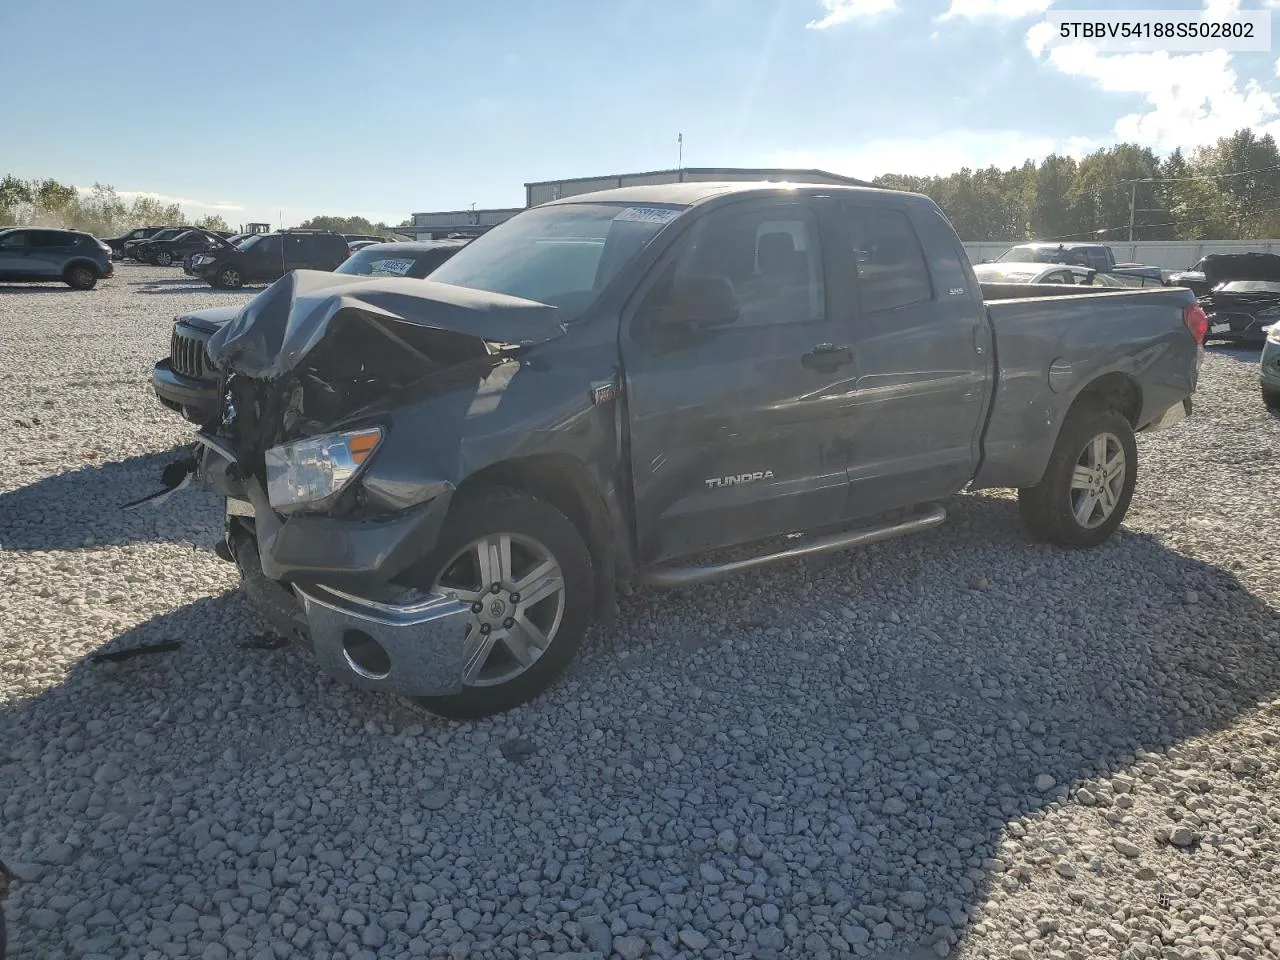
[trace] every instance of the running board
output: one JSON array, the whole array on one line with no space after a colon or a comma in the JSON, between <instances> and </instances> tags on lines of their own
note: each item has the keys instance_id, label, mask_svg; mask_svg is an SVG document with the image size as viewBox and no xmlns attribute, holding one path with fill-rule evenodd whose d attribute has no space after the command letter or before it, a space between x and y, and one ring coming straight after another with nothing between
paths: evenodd
<instances>
[{"instance_id":1,"label":"running board","mask_svg":"<svg viewBox=\"0 0 1280 960\"><path fill-rule=\"evenodd\" d=\"M640 574L639 581L647 585L669 587L692 585L776 563L858 546L862 546L936 527L946 520L946 510L936 505L903 521L820 537L797 546L749 558L711 566L671 566L654 568Z\"/></svg>"}]
</instances>

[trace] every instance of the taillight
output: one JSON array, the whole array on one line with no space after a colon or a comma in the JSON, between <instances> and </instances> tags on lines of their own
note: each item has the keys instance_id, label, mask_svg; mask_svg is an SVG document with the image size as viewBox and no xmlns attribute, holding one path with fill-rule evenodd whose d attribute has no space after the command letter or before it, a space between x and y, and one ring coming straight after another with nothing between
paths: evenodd
<instances>
[{"instance_id":1,"label":"taillight","mask_svg":"<svg viewBox=\"0 0 1280 960\"><path fill-rule=\"evenodd\" d=\"M1208 318L1203 309L1198 304L1183 308L1183 320L1184 324L1192 335L1198 345L1203 346L1209 325Z\"/></svg>"}]
</instances>

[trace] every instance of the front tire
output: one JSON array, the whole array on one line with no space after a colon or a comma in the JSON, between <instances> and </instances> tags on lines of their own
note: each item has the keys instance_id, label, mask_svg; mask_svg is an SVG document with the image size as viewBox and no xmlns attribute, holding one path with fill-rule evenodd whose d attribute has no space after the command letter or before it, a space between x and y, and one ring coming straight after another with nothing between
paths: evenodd
<instances>
[{"instance_id":1,"label":"front tire","mask_svg":"<svg viewBox=\"0 0 1280 960\"><path fill-rule=\"evenodd\" d=\"M1018 491L1019 511L1024 525L1036 539L1072 548L1095 547L1108 540L1126 516L1137 481L1137 449L1132 426L1122 413L1097 403L1086 402L1069 411L1040 484Z\"/></svg>"},{"instance_id":2,"label":"front tire","mask_svg":"<svg viewBox=\"0 0 1280 960\"><path fill-rule=\"evenodd\" d=\"M243 277L239 269L231 266L227 266L220 269L217 273L215 286L228 289L238 289L243 286Z\"/></svg>"},{"instance_id":3,"label":"front tire","mask_svg":"<svg viewBox=\"0 0 1280 960\"><path fill-rule=\"evenodd\" d=\"M157 266L167 267L171 265L173 260L172 254L166 251L161 251L155 255L155 262Z\"/></svg>"},{"instance_id":4,"label":"front tire","mask_svg":"<svg viewBox=\"0 0 1280 960\"><path fill-rule=\"evenodd\" d=\"M68 268L64 277L64 282L74 290L92 290L96 284L98 279L97 273L89 266L82 264L76 264Z\"/></svg>"},{"instance_id":5,"label":"front tire","mask_svg":"<svg viewBox=\"0 0 1280 960\"><path fill-rule=\"evenodd\" d=\"M462 692L446 696L413 698L432 714L453 719L472 719L500 713L533 699L556 681L578 651L590 622L594 595L594 573L590 553L577 528L558 510L546 502L519 491L493 488L462 495L451 506L436 548L401 579L415 586L454 591L460 598L474 604L464 651Z\"/></svg>"},{"instance_id":6,"label":"front tire","mask_svg":"<svg viewBox=\"0 0 1280 960\"><path fill-rule=\"evenodd\" d=\"M1280 390L1266 387L1262 387L1261 392L1263 401L1268 410L1273 412L1280 413Z\"/></svg>"}]
</instances>

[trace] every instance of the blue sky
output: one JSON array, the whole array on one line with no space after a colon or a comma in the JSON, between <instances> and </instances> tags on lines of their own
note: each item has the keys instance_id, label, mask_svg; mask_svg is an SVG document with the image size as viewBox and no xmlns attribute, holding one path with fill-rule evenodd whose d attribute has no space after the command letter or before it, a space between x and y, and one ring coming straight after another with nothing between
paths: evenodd
<instances>
[{"instance_id":1,"label":"blue sky","mask_svg":"<svg viewBox=\"0 0 1280 960\"><path fill-rule=\"evenodd\" d=\"M1280 84L1275 53L1101 53L1077 43L1046 47L1037 27L1050 0L542 0L538 3L446 0L173 3L68 1L55 4L0 2L0 57L10 81L0 101L0 171L180 198L190 214L219 211L230 221L296 222L313 214L357 214L396 222L414 211L523 205L525 181L675 167L681 131L686 166L815 166L865 178L884 172L945 173L964 165L1009 165L1053 151L1078 153L1124 138L1165 150L1204 143L1243 125L1280 133ZM1122 0L1126 9L1270 9L1277 0ZM1106 0L1057 0L1052 9L1113 8Z\"/></svg>"}]
</instances>

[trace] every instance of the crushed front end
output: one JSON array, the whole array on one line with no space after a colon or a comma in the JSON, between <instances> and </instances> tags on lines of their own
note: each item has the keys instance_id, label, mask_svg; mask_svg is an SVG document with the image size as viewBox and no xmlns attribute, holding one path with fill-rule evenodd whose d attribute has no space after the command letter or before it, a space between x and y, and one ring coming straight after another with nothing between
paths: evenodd
<instances>
[{"instance_id":1,"label":"crushed front end","mask_svg":"<svg viewBox=\"0 0 1280 960\"><path fill-rule=\"evenodd\" d=\"M430 552L444 522L456 482L443 457L431 457L431 440L420 435L421 416L400 417L454 382L471 382L512 361L487 338L442 327L467 295L410 296L393 281L347 283L345 278L299 272L276 282L210 341L210 356L221 372L219 416L198 433L197 475L226 501L224 555L237 562L247 595L278 632L306 644L326 671L358 686L412 696L444 696L461 690L463 644L470 608L445 591L422 589L407 572ZM442 464L438 471L422 465L434 459Z\"/></svg>"}]
</instances>

